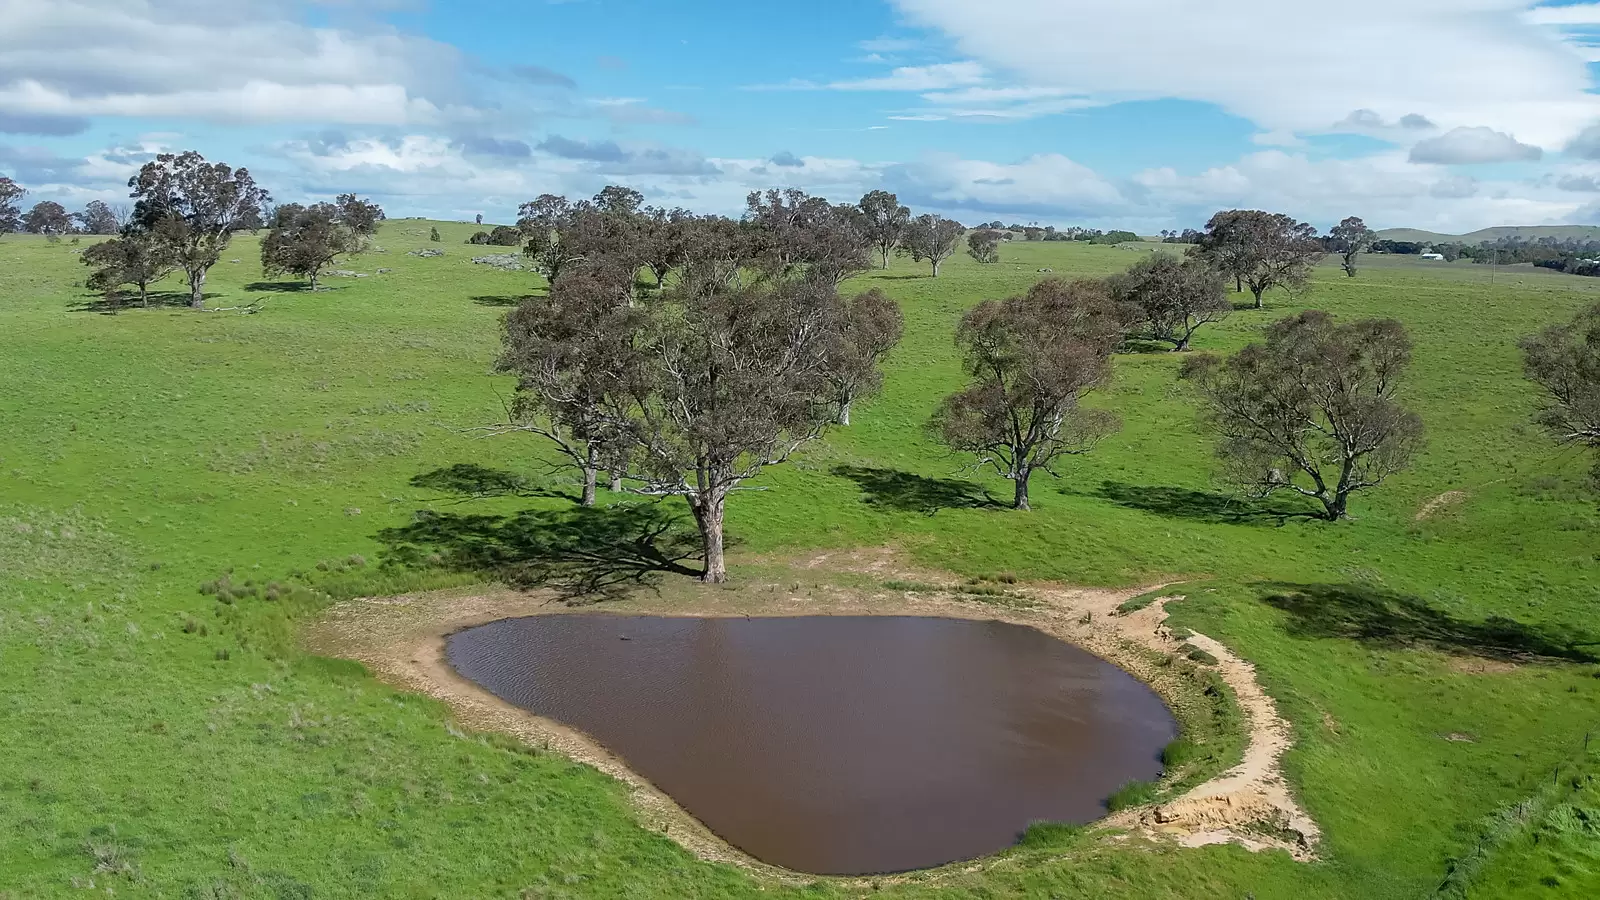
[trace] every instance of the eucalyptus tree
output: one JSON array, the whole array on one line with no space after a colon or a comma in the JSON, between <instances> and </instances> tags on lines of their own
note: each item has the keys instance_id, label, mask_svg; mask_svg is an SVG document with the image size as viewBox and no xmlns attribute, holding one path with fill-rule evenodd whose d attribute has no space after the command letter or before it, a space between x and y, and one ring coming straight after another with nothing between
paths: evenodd
<instances>
[{"instance_id":1,"label":"eucalyptus tree","mask_svg":"<svg viewBox=\"0 0 1600 900\"><path fill-rule=\"evenodd\" d=\"M1600 451L1600 304L1584 310L1569 322L1551 326L1538 334L1525 338L1520 344L1527 376L1544 390L1544 401L1536 420L1559 442ZM1596 459L1595 480L1600 484L1600 458Z\"/></svg>"},{"instance_id":2,"label":"eucalyptus tree","mask_svg":"<svg viewBox=\"0 0 1600 900\"><path fill-rule=\"evenodd\" d=\"M55 237L73 232L75 227L72 217L60 203L53 201L41 201L22 216L22 228L28 233Z\"/></svg>"},{"instance_id":3,"label":"eucalyptus tree","mask_svg":"<svg viewBox=\"0 0 1600 900\"><path fill-rule=\"evenodd\" d=\"M1190 252L1235 281L1237 286L1252 292L1257 310L1264 307L1264 294L1271 289L1299 290L1307 284L1314 266L1325 256L1323 245L1314 227L1285 215L1255 210L1231 210L1216 213Z\"/></svg>"},{"instance_id":4,"label":"eucalyptus tree","mask_svg":"<svg viewBox=\"0 0 1600 900\"><path fill-rule=\"evenodd\" d=\"M1350 495L1382 484L1390 476L1408 466L1424 439L1422 418L1401 404L1403 378L1411 359L1411 342L1403 326L1395 320L1368 319L1339 325L1326 312L1311 310L1270 324L1262 342L1253 343L1227 358L1204 354L1187 359L1181 376L1194 385L1204 405L1203 420L1219 438L1216 450L1226 476L1253 497L1287 491L1316 500L1322 505L1322 517L1333 522L1347 517Z\"/></svg>"},{"instance_id":5,"label":"eucalyptus tree","mask_svg":"<svg viewBox=\"0 0 1600 900\"><path fill-rule=\"evenodd\" d=\"M933 276L937 278L941 263L955 252L965 229L960 223L935 214L925 214L909 221L902 238L901 252L912 257L915 262L931 262Z\"/></svg>"},{"instance_id":6,"label":"eucalyptus tree","mask_svg":"<svg viewBox=\"0 0 1600 900\"><path fill-rule=\"evenodd\" d=\"M928 425L931 433L955 451L976 456L977 462L1014 483L1013 509L1030 510L1030 479L1037 470L1056 475L1055 464L1061 457L1090 452L1100 438L1119 427L1115 414L1081 405L1084 397L1110 380L1112 353L1123 337L1117 307L1104 281L1047 279L1038 283L1024 295L984 302L967 313L956 333L969 381L965 388L942 401Z\"/></svg>"},{"instance_id":7,"label":"eucalyptus tree","mask_svg":"<svg viewBox=\"0 0 1600 900\"><path fill-rule=\"evenodd\" d=\"M912 217L910 209L900 204L895 194L881 190L874 190L864 195L857 205L867 239L881 258L881 268L888 269L889 257L899 246Z\"/></svg>"},{"instance_id":8,"label":"eucalyptus tree","mask_svg":"<svg viewBox=\"0 0 1600 900\"><path fill-rule=\"evenodd\" d=\"M1358 255L1369 250L1377 238L1377 234L1358 217L1350 217L1343 220L1329 232L1328 247L1341 256L1341 266L1349 277L1356 277Z\"/></svg>"},{"instance_id":9,"label":"eucalyptus tree","mask_svg":"<svg viewBox=\"0 0 1600 900\"><path fill-rule=\"evenodd\" d=\"M21 214L18 202L28 192L9 177L0 176L0 235L17 232L21 229Z\"/></svg>"},{"instance_id":10,"label":"eucalyptus tree","mask_svg":"<svg viewBox=\"0 0 1600 900\"><path fill-rule=\"evenodd\" d=\"M235 169L223 163L208 163L198 152L189 151L179 154L162 154L144 165L128 183L136 203L131 225L152 236L187 275L192 308L204 309L204 286L209 269L215 265L237 231L249 229L260 220L263 205L271 201L267 192L258 186L246 168Z\"/></svg>"},{"instance_id":11,"label":"eucalyptus tree","mask_svg":"<svg viewBox=\"0 0 1600 900\"><path fill-rule=\"evenodd\" d=\"M87 247L80 257L83 263L93 269L86 282L90 289L110 294L125 285L134 285L138 289L141 306L149 308L148 292L150 285L166 277L178 267L168 247L148 233L130 229L127 234Z\"/></svg>"},{"instance_id":12,"label":"eucalyptus tree","mask_svg":"<svg viewBox=\"0 0 1600 900\"><path fill-rule=\"evenodd\" d=\"M1187 351L1194 333L1203 325L1225 319L1233 310L1226 296L1226 287L1223 275L1204 262L1192 259L1183 260L1166 253L1152 253L1134 264L1126 272L1109 279L1114 295L1123 308L1124 317L1134 331L1149 339L1172 344L1175 351Z\"/></svg>"},{"instance_id":13,"label":"eucalyptus tree","mask_svg":"<svg viewBox=\"0 0 1600 900\"><path fill-rule=\"evenodd\" d=\"M339 204L321 203L305 206L285 203L274 210L267 234L261 243L261 260L264 274L270 277L289 274L307 278L313 291L317 289L320 272L341 256L358 254L364 251L382 213L381 208L346 195Z\"/></svg>"}]
</instances>

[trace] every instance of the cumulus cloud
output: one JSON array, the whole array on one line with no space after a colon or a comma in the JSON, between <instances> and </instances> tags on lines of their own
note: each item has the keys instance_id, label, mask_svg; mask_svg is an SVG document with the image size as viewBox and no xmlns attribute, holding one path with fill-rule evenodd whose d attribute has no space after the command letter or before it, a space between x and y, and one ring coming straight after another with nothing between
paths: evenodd
<instances>
[{"instance_id":1,"label":"cumulus cloud","mask_svg":"<svg viewBox=\"0 0 1600 900\"><path fill-rule=\"evenodd\" d=\"M1128 212L1131 205L1121 189L1093 170L1060 154L1039 154L1012 164L965 159L951 154L931 154L918 161L886 167L882 176L884 184L899 194L902 202L917 206L984 215L1005 213L1029 216L1038 215L1069 218L1101 218Z\"/></svg>"},{"instance_id":2,"label":"cumulus cloud","mask_svg":"<svg viewBox=\"0 0 1600 900\"><path fill-rule=\"evenodd\" d=\"M1483 126L1470 127L1458 127L1440 136L1422 141L1413 146L1409 157L1412 162L1436 164L1481 164L1539 160L1543 154L1540 148L1519 142L1511 135Z\"/></svg>"},{"instance_id":3,"label":"cumulus cloud","mask_svg":"<svg viewBox=\"0 0 1600 900\"><path fill-rule=\"evenodd\" d=\"M31 114L0 111L0 133L21 134L44 136L67 136L79 134L87 130L90 122L81 116L64 116Z\"/></svg>"},{"instance_id":4,"label":"cumulus cloud","mask_svg":"<svg viewBox=\"0 0 1600 900\"><path fill-rule=\"evenodd\" d=\"M1134 0L1110 4L1088 0L1014 0L1001 4L976 4L963 0L892 0L910 22L944 32L964 58L1013 75L1022 83L1060 88L1103 101L1171 97L1214 103L1268 131L1308 132L1322 130L1356 110L1369 110L1387 122L1415 114L1447 128L1486 124L1540 146L1557 146L1600 114L1600 97L1586 92L1591 83L1580 38L1525 15L1536 0L1477 0L1464 6L1457 0L1352 0L1334 17L1317 5L1261 0ZM1351 77L1361 60L1380 60L1383 77ZM1248 64L1220 63L1246 53Z\"/></svg>"},{"instance_id":5,"label":"cumulus cloud","mask_svg":"<svg viewBox=\"0 0 1600 900\"><path fill-rule=\"evenodd\" d=\"M677 148L650 145L624 146L612 140L594 141L576 140L553 134L538 145L539 150L557 157L589 163L595 171L611 174L641 174L695 176L712 176L720 173L717 166L700 154Z\"/></svg>"},{"instance_id":6,"label":"cumulus cloud","mask_svg":"<svg viewBox=\"0 0 1600 900\"><path fill-rule=\"evenodd\" d=\"M19 117L75 119L92 116L199 118L232 123L287 120L385 124L435 122L448 113L467 113L468 97L456 77L460 58L455 48L373 24L356 31L306 25L287 17L291 5L264 0L233 0L224 4L197 0L52 0L6 3L4 29L0 29L0 112Z\"/></svg>"},{"instance_id":7,"label":"cumulus cloud","mask_svg":"<svg viewBox=\"0 0 1600 900\"><path fill-rule=\"evenodd\" d=\"M1600 160L1600 123L1589 126L1580 132L1565 148L1566 153L1583 159Z\"/></svg>"},{"instance_id":8,"label":"cumulus cloud","mask_svg":"<svg viewBox=\"0 0 1600 900\"><path fill-rule=\"evenodd\" d=\"M788 150L781 151L770 158L769 161L773 166L793 168L802 167L806 164L801 159Z\"/></svg>"},{"instance_id":9,"label":"cumulus cloud","mask_svg":"<svg viewBox=\"0 0 1600 900\"><path fill-rule=\"evenodd\" d=\"M1592 175L1569 174L1560 177L1556 183L1558 188L1565 191L1589 193L1600 192L1600 182Z\"/></svg>"},{"instance_id":10,"label":"cumulus cloud","mask_svg":"<svg viewBox=\"0 0 1600 900\"><path fill-rule=\"evenodd\" d=\"M526 158L531 156L532 148L524 141L513 139L501 139L490 137L470 137L456 140L455 145L466 153L487 156L497 156L511 158Z\"/></svg>"}]
</instances>

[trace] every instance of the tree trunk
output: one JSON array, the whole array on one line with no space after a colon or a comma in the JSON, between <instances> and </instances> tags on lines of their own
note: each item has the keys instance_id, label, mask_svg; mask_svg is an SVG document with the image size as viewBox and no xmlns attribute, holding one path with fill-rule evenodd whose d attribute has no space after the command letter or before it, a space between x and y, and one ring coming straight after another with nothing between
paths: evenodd
<instances>
[{"instance_id":1,"label":"tree trunk","mask_svg":"<svg viewBox=\"0 0 1600 900\"><path fill-rule=\"evenodd\" d=\"M1242 276L1236 275L1236 293L1241 293L1244 289L1242 280Z\"/></svg>"},{"instance_id":2,"label":"tree trunk","mask_svg":"<svg viewBox=\"0 0 1600 900\"><path fill-rule=\"evenodd\" d=\"M709 584L721 584L727 581L726 565L724 555L724 516L725 496L710 496L691 504L702 539L704 559L704 570L701 580Z\"/></svg>"},{"instance_id":3,"label":"tree trunk","mask_svg":"<svg viewBox=\"0 0 1600 900\"><path fill-rule=\"evenodd\" d=\"M887 247L880 248L882 260L881 269L886 270L889 268L889 260L891 248Z\"/></svg>"},{"instance_id":4,"label":"tree trunk","mask_svg":"<svg viewBox=\"0 0 1600 900\"><path fill-rule=\"evenodd\" d=\"M147 283L139 281L138 288L139 286L141 307L147 309L149 308L149 304Z\"/></svg>"},{"instance_id":5,"label":"tree trunk","mask_svg":"<svg viewBox=\"0 0 1600 900\"><path fill-rule=\"evenodd\" d=\"M318 288L318 277L316 272L312 272L310 275L310 289L312 292L316 292Z\"/></svg>"},{"instance_id":6,"label":"tree trunk","mask_svg":"<svg viewBox=\"0 0 1600 900\"><path fill-rule=\"evenodd\" d=\"M1013 509L1024 511L1031 511L1031 506L1029 500L1029 482L1032 470L1022 469L1015 478L1015 493Z\"/></svg>"},{"instance_id":7,"label":"tree trunk","mask_svg":"<svg viewBox=\"0 0 1600 900\"><path fill-rule=\"evenodd\" d=\"M587 452L587 456L582 466L583 480L581 503L582 507L595 507L596 499L598 472L598 448L591 443Z\"/></svg>"},{"instance_id":8,"label":"tree trunk","mask_svg":"<svg viewBox=\"0 0 1600 900\"><path fill-rule=\"evenodd\" d=\"M844 426L850 426L852 399L846 397L841 401L839 414L837 420L837 424Z\"/></svg>"},{"instance_id":9,"label":"tree trunk","mask_svg":"<svg viewBox=\"0 0 1600 900\"><path fill-rule=\"evenodd\" d=\"M202 268L189 272L189 277L191 296L191 308L196 309L204 309L204 288L207 272Z\"/></svg>"},{"instance_id":10,"label":"tree trunk","mask_svg":"<svg viewBox=\"0 0 1600 900\"><path fill-rule=\"evenodd\" d=\"M622 493L622 477L621 472L613 471L609 473L610 481L609 488L612 493Z\"/></svg>"},{"instance_id":11,"label":"tree trunk","mask_svg":"<svg viewBox=\"0 0 1600 900\"><path fill-rule=\"evenodd\" d=\"M1264 309L1264 298L1265 288L1256 288L1252 286L1251 290L1254 295L1255 303L1255 309Z\"/></svg>"},{"instance_id":12,"label":"tree trunk","mask_svg":"<svg viewBox=\"0 0 1600 900\"><path fill-rule=\"evenodd\" d=\"M1333 492L1325 495L1321 498L1325 508L1327 521L1337 522L1347 518L1348 493Z\"/></svg>"},{"instance_id":13,"label":"tree trunk","mask_svg":"<svg viewBox=\"0 0 1600 900\"><path fill-rule=\"evenodd\" d=\"M940 264L940 260L932 260L932 267L933 277L937 278L939 273Z\"/></svg>"}]
</instances>

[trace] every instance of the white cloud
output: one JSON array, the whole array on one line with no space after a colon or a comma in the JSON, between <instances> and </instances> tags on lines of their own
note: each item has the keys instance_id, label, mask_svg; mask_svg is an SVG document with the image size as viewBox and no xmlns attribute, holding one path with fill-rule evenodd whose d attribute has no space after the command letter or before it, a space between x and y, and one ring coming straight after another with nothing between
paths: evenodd
<instances>
[{"instance_id":1,"label":"white cloud","mask_svg":"<svg viewBox=\"0 0 1600 900\"><path fill-rule=\"evenodd\" d=\"M1446 128L1486 125L1542 147L1559 146L1600 114L1600 97L1585 92L1591 83L1585 63L1590 53L1577 38L1528 17L1534 0L1350 0L1334 16L1324 7L1271 0L1125 0L1110 4L1093 0L1014 0L1001 4L976 4L963 0L892 0L912 22L944 31L963 55L1029 84L1047 86L1106 101L1174 97L1214 103L1270 132L1321 132L1356 110L1367 110L1384 122L1418 114Z\"/></svg>"},{"instance_id":2,"label":"white cloud","mask_svg":"<svg viewBox=\"0 0 1600 900\"><path fill-rule=\"evenodd\" d=\"M1600 3L1584 3L1561 6L1546 6L1538 7L1528 12L1524 18L1531 23L1541 25L1579 25L1600 24Z\"/></svg>"},{"instance_id":3,"label":"white cloud","mask_svg":"<svg viewBox=\"0 0 1600 900\"><path fill-rule=\"evenodd\" d=\"M461 60L455 48L370 23L358 31L306 26L287 17L294 5L261 0L0 0L0 112L22 115L195 118L232 123L287 120L374 124L434 123L445 117L472 117L468 96L456 76Z\"/></svg>"},{"instance_id":4,"label":"white cloud","mask_svg":"<svg viewBox=\"0 0 1600 900\"><path fill-rule=\"evenodd\" d=\"M1440 164L1482 164L1539 160L1543 154L1540 148L1519 142L1511 135L1482 126L1474 127L1458 127L1442 135L1419 142L1411 150L1409 157L1411 162Z\"/></svg>"},{"instance_id":5,"label":"white cloud","mask_svg":"<svg viewBox=\"0 0 1600 900\"><path fill-rule=\"evenodd\" d=\"M987 78L985 69L975 62L962 61L922 66L895 67L888 75L874 78L832 82L826 87L836 90L865 91L933 91L979 84Z\"/></svg>"}]
</instances>

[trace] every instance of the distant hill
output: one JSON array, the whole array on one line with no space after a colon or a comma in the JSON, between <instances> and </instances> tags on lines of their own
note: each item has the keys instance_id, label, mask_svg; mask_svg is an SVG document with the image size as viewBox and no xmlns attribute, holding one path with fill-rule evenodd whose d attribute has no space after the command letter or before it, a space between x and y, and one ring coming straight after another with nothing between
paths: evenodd
<instances>
[{"instance_id":1,"label":"distant hill","mask_svg":"<svg viewBox=\"0 0 1600 900\"><path fill-rule=\"evenodd\" d=\"M1401 241L1420 242L1476 244L1495 241L1508 237L1524 239L1551 237L1562 240L1569 239L1600 240L1600 226L1581 226L1507 226L1488 228L1461 235L1451 235L1406 228L1383 229L1377 232L1380 239Z\"/></svg>"}]
</instances>

